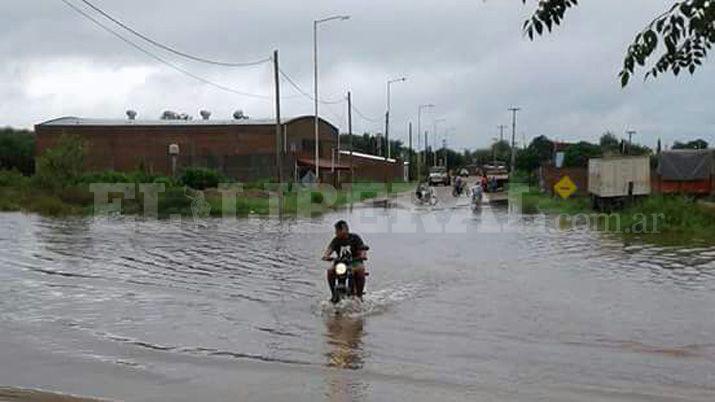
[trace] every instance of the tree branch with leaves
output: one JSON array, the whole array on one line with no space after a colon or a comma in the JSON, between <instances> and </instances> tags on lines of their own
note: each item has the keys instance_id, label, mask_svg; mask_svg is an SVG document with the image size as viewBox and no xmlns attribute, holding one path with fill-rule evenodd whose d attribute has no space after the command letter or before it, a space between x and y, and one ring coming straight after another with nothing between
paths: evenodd
<instances>
[{"instance_id":1,"label":"tree branch with leaves","mask_svg":"<svg viewBox=\"0 0 715 402\"><path fill-rule=\"evenodd\" d=\"M684 70L692 74L700 67L715 42L715 0L677 0L667 11L655 18L637 34L632 44L628 47L619 76L622 87L626 87L638 68L647 68L644 80L670 71L676 76ZM537 36L543 35L562 23L568 10L578 5L578 0L538 0L537 10L523 25L523 32L532 40ZM654 58L658 59L646 67L647 62ZM526 4L528 0L521 0Z\"/></svg>"}]
</instances>

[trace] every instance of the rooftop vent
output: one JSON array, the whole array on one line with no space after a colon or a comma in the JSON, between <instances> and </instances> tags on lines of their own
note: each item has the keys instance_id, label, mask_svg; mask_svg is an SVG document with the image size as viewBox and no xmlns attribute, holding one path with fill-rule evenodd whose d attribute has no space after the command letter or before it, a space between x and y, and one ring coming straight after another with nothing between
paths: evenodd
<instances>
[{"instance_id":1,"label":"rooftop vent","mask_svg":"<svg viewBox=\"0 0 715 402\"><path fill-rule=\"evenodd\" d=\"M201 109L200 114L203 120L209 120L211 115L211 112L206 110L202 110Z\"/></svg>"},{"instance_id":2,"label":"rooftop vent","mask_svg":"<svg viewBox=\"0 0 715 402\"><path fill-rule=\"evenodd\" d=\"M137 115L137 112L133 110L128 110L127 109L126 114L129 120L135 120Z\"/></svg>"}]
</instances>

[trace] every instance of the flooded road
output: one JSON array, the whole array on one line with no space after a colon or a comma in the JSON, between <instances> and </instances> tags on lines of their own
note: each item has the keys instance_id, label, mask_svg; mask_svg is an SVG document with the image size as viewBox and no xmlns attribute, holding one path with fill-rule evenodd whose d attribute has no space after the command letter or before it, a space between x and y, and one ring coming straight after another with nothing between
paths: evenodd
<instances>
[{"instance_id":1,"label":"flooded road","mask_svg":"<svg viewBox=\"0 0 715 402\"><path fill-rule=\"evenodd\" d=\"M475 214L467 206L444 201L439 210L399 208L357 208L312 220L272 221L252 218L233 223L137 222L129 218L107 222L84 219L56 220L18 214L0 214L0 386L49 390L88 396L135 401L184 400L330 401L537 400L715 400L715 247L661 247L582 230L549 230L549 220L542 217L507 218L507 210L494 207ZM345 217L371 247L367 295L363 306L346 306L338 316L329 305L320 254L331 237L333 221Z\"/></svg>"}]
</instances>

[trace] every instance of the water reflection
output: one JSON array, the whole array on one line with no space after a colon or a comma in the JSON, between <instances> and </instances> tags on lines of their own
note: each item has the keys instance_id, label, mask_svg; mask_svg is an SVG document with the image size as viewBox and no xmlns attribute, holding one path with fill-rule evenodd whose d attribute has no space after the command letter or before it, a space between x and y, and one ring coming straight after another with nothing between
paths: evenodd
<instances>
[{"instance_id":1,"label":"water reflection","mask_svg":"<svg viewBox=\"0 0 715 402\"><path fill-rule=\"evenodd\" d=\"M369 385L360 379L355 371L364 367L364 351L363 347L364 319L359 317L354 317L335 315L329 317L325 320L326 328L325 337L328 350L325 355L327 359L326 365L330 368L327 373L327 400L332 401L362 401L367 399Z\"/></svg>"}]
</instances>

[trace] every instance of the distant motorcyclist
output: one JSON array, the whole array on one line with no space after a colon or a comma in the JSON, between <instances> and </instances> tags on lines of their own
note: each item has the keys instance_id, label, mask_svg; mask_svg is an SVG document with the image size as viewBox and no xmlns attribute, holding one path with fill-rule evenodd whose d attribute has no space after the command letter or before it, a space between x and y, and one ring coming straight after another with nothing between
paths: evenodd
<instances>
[{"instance_id":1,"label":"distant motorcyclist","mask_svg":"<svg viewBox=\"0 0 715 402\"><path fill-rule=\"evenodd\" d=\"M415 193L417 200L422 201L427 192L425 183L419 183L416 189Z\"/></svg>"},{"instance_id":2,"label":"distant motorcyclist","mask_svg":"<svg viewBox=\"0 0 715 402\"><path fill-rule=\"evenodd\" d=\"M454 196L461 196L463 192L464 187L463 180L461 176L457 176L455 179L453 193Z\"/></svg>"},{"instance_id":3,"label":"distant motorcyclist","mask_svg":"<svg viewBox=\"0 0 715 402\"><path fill-rule=\"evenodd\" d=\"M340 220L334 225L335 229L335 236L328 246L323 256L323 260L330 261L333 254L335 254L340 258L348 256L352 258L352 271L356 289L357 297L362 300L365 284L365 270L364 261L367 247L362 240L357 234L350 233L347 222ZM327 272L327 279L331 293L331 301L336 302L338 299L335 289L337 276L334 265L331 265Z\"/></svg>"},{"instance_id":4,"label":"distant motorcyclist","mask_svg":"<svg viewBox=\"0 0 715 402\"><path fill-rule=\"evenodd\" d=\"M472 202L474 203L481 204L483 196L483 190L482 186L481 181L478 180L474 185L472 189Z\"/></svg>"}]
</instances>

